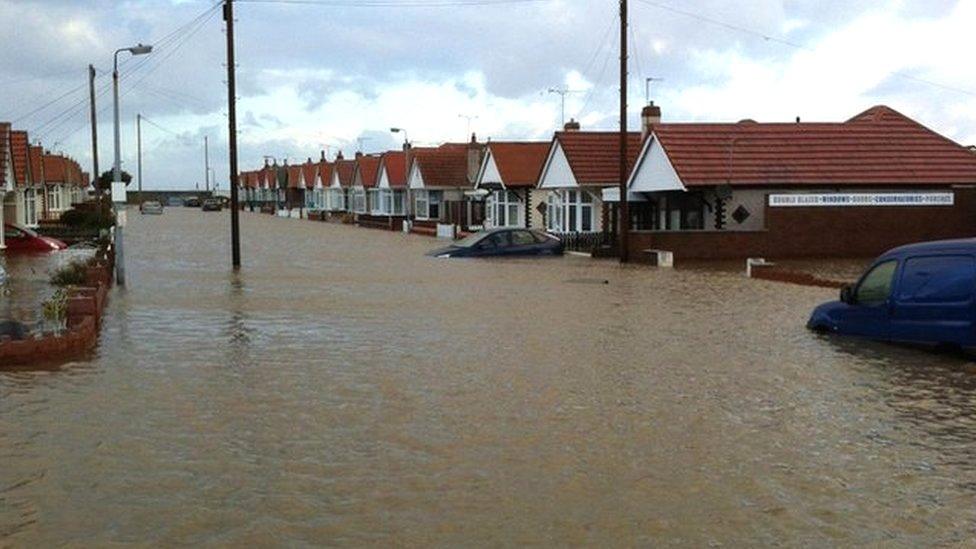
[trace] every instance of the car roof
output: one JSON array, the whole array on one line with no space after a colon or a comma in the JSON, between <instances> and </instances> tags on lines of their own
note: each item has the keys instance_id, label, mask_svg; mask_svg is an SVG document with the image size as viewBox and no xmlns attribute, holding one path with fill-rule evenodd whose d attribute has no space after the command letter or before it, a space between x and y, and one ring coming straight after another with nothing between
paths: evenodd
<instances>
[{"instance_id":1,"label":"car roof","mask_svg":"<svg viewBox=\"0 0 976 549\"><path fill-rule=\"evenodd\" d=\"M910 255L953 252L958 253L972 253L976 254L976 238L969 238L967 239L956 239L933 241L910 244L891 249L880 257L883 259L898 258Z\"/></svg>"}]
</instances>

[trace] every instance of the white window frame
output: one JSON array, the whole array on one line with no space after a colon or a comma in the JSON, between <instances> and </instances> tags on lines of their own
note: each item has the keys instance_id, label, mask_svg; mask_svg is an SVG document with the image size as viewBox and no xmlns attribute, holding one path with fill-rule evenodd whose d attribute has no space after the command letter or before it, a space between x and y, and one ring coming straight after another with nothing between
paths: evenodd
<instances>
[{"instance_id":1,"label":"white window frame","mask_svg":"<svg viewBox=\"0 0 976 549\"><path fill-rule=\"evenodd\" d=\"M367 213L366 194L365 188L353 188L353 197L352 204L354 213L363 214Z\"/></svg>"},{"instance_id":2,"label":"white window frame","mask_svg":"<svg viewBox=\"0 0 976 549\"><path fill-rule=\"evenodd\" d=\"M391 193L391 215L396 216L404 216L406 211L406 193L402 190L393 190Z\"/></svg>"},{"instance_id":3,"label":"white window frame","mask_svg":"<svg viewBox=\"0 0 976 549\"><path fill-rule=\"evenodd\" d=\"M495 190L489 195L486 207L486 213L490 227L499 227L522 228L523 225L521 221L523 205L515 191L505 190Z\"/></svg>"},{"instance_id":4,"label":"white window frame","mask_svg":"<svg viewBox=\"0 0 976 549\"><path fill-rule=\"evenodd\" d=\"M547 229L554 232L564 233L583 232L597 232L595 220L596 209L594 197L589 191L582 189L570 189L568 190L555 190L550 192L547 198ZM589 210L589 227L585 227L583 221L584 213Z\"/></svg>"},{"instance_id":5,"label":"white window frame","mask_svg":"<svg viewBox=\"0 0 976 549\"><path fill-rule=\"evenodd\" d=\"M37 214L37 198L35 189L31 187L24 190L25 220L25 225L29 227L34 227L38 225Z\"/></svg>"}]
</instances>

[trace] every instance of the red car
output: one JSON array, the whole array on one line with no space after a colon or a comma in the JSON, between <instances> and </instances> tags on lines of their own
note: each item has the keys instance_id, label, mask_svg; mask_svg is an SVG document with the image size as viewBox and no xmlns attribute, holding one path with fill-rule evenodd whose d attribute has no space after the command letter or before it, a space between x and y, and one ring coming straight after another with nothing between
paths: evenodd
<instances>
[{"instance_id":1,"label":"red car","mask_svg":"<svg viewBox=\"0 0 976 549\"><path fill-rule=\"evenodd\" d=\"M40 253L51 252L66 249L67 245L62 241L40 235L30 229L10 224L4 224L4 239L7 252L19 252Z\"/></svg>"}]
</instances>

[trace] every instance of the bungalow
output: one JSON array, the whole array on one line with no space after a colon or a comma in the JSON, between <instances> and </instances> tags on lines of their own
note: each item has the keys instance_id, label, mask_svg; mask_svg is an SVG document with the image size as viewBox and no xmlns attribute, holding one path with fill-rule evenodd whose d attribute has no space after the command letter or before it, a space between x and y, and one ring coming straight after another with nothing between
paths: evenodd
<instances>
[{"instance_id":1,"label":"bungalow","mask_svg":"<svg viewBox=\"0 0 976 549\"><path fill-rule=\"evenodd\" d=\"M10 131L9 136L15 182L15 190L13 198L14 222L27 227L37 227L42 217L44 206L44 181L43 162L36 162L42 152L41 147L30 147L27 132L23 131ZM36 151L32 157L32 148ZM35 165L40 164L40 169Z\"/></svg>"},{"instance_id":2,"label":"bungalow","mask_svg":"<svg viewBox=\"0 0 976 549\"><path fill-rule=\"evenodd\" d=\"M368 215L371 210L370 198L376 185L380 159L380 155L365 155L357 152L355 159L355 165L351 190L352 194L352 210L358 223L362 220L369 223Z\"/></svg>"},{"instance_id":3,"label":"bungalow","mask_svg":"<svg viewBox=\"0 0 976 549\"><path fill-rule=\"evenodd\" d=\"M874 256L890 247L922 240L976 236L976 157L965 148L888 107L875 106L844 122L816 123L759 123L749 120L733 123L645 123L646 139L628 183L633 232L629 237L631 257L639 258L642 250L659 249L673 252L679 258Z\"/></svg>"},{"instance_id":4,"label":"bungalow","mask_svg":"<svg viewBox=\"0 0 976 549\"><path fill-rule=\"evenodd\" d=\"M407 179L412 201L412 212L415 228L418 232L435 233L437 224L447 224L463 231L481 228L484 222L484 203L477 200L469 200L469 194L473 191L484 152L484 145L477 142L473 134L471 142L466 144L445 144L433 149L412 149Z\"/></svg>"},{"instance_id":5,"label":"bungalow","mask_svg":"<svg viewBox=\"0 0 976 549\"><path fill-rule=\"evenodd\" d=\"M293 165L288 165L286 160L282 171L284 174L285 183L283 187L285 195L283 208L279 210L278 215L284 217L301 218L304 206L304 201L305 187L303 166L301 164Z\"/></svg>"},{"instance_id":6,"label":"bungalow","mask_svg":"<svg viewBox=\"0 0 976 549\"><path fill-rule=\"evenodd\" d=\"M580 248L591 248L601 243L615 232L615 208L611 210L604 199L604 190L618 188L620 179L620 136L618 132L579 132L579 124L571 120L562 132L557 132L552 141L536 187L546 193L545 229L566 236L569 243L580 242ZM631 167L640 149L641 134L637 132L628 133L628 161ZM581 235L592 235L596 238L580 238Z\"/></svg>"},{"instance_id":7,"label":"bungalow","mask_svg":"<svg viewBox=\"0 0 976 549\"><path fill-rule=\"evenodd\" d=\"M356 166L355 160L345 160L340 150L332 168L331 180L326 198L327 219L345 221L352 205L350 193Z\"/></svg>"},{"instance_id":8,"label":"bungalow","mask_svg":"<svg viewBox=\"0 0 976 549\"><path fill-rule=\"evenodd\" d=\"M402 230L403 224L406 214L406 171L407 153L403 151L391 151L381 154L376 165L375 185L368 189L368 197L369 213L360 215L357 221L359 225L392 230Z\"/></svg>"},{"instance_id":9,"label":"bungalow","mask_svg":"<svg viewBox=\"0 0 976 549\"><path fill-rule=\"evenodd\" d=\"M79 190L88 184L77 162L61 155L45 154L39 146L30 148L31 162L33 168L37 164L35 160L39 155L41 159L39 170L35 169L31 172L37 180L43 181L44 197L41 218L45 220L55 221L59 219L62 213L81 200Z\"/></svg>"},{"instance_id":10,"label":"bungalow","mask_svg":"<svg viewBox=\"0 0 976 549\"><path fill-rule=\"evenodd\" d=\"M309 217L314 217L320 220L322 215L327 209L327 197L328 187L331 181L333 165L325 159L325 151L322 151L320 161L314 165L314 182L310 192L306 191L306 207L309 211Z\"/></svg>"},{"instance_id":11,"label":"bungalow","mask_svg":"<svg viewBox=\"0 0 976 549\"><path fill-rule=\"evenodd\" d=\"M476 183L476 189L489 191L486 201L486 227L499 227L546 228L537 209L546 207L544 193L532 192L538 181L550 147L550 142L488 142Z\"/></svg>"}]
</instances>

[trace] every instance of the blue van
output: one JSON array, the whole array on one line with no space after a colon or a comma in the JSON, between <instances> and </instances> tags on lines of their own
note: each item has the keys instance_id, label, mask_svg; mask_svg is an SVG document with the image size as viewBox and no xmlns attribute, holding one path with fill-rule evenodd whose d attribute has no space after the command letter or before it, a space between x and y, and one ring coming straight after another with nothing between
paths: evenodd
<instances>
[{"instance_id":1,"label":"blue van","mask_svg":"<svg viewBox=\"0 0 976 549\"><path fill-rule=\"evenodd\" d=\"M846 286L841 289L839 301L822 304L814 310L806 326L814 330L886 341L925 345L958 347L967 350L976 349L976 303L973 296L976 283L976 238L919 243L895 248L880 256L853 286Z\"/></svg>"}]
</instances>

